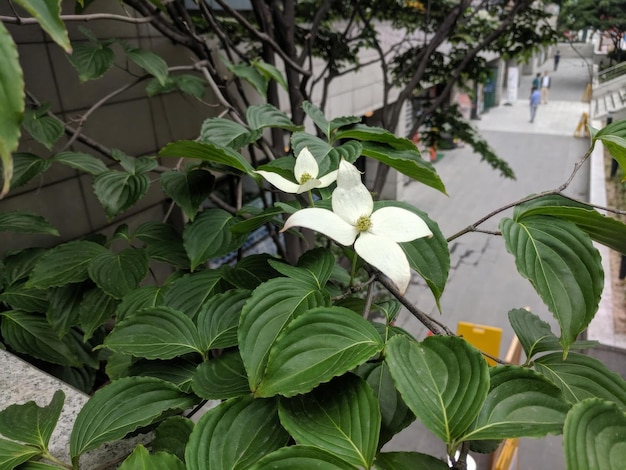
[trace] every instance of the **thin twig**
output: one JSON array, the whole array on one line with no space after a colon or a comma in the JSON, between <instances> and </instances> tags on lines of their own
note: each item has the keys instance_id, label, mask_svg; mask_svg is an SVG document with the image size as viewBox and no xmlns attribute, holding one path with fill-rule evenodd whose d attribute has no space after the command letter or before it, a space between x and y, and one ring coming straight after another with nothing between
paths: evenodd
<instances>
[{"instance_id":1,"label":"thin twig","mask_svg":"<svg viewBox=\"0 0 626 470\"><path fill-rule=\"evenodd\" d=\"M449 242L454 240L467 233L477 231L477 227L494 216L506 210L524 203L528 202L550 195L559 195L564 197L562 193L571 183L575 176L589 158L593 150L593 146L592 145L579 161L575 163L574 168L567 180L556 189L544 191L540 193L525 197L513 202L507 204L487 214L474 223L451 236L446 240Z\"/></svg>"},{"instance_id":2,"label":"thin twig","mask_svg":"<svg viewBox=\"0 0 626 470\"><path fill-rule=\"evenodd\" d=\"M370 267L366 267L367 271L375 274L377 279L404 307L433 333L439 335L443 335L454 336L455 334L444 324L436 320L412 304L395 286L389 279L380 272Z\"/></svg>"},{"instance_id":3,"label":"thin twig","mask_svg":"<svg viewBox=\"0 0 626 470\"><path fill-rule=\"evenodd\" d=\"M121 15L102 13L96 14L74 15L61 15L60 18L62 22L77 21L86 22L98 20L112 20L132 23L137 24L147 23L156 18L155 16L139 17L132 17ZM25 17L17 16L13 17L9 16L0 16L0 22L23 25L35 24L39 24L38 19L31 17Z\"/></svg>"}]
</instances>

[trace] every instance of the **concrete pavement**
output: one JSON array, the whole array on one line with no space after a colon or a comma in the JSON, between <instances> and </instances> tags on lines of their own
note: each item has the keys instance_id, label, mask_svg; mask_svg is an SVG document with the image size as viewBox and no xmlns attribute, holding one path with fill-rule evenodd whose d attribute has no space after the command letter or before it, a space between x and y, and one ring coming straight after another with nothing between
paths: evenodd
<instances>
[{"instance_id":1,"label":"concrete pavement","mask_svg":"<svg viewBox=\"0 0 626 470\"><path fill-rule=\"evenodd\" d=\"M437 221L445 236L449 237L500 207L530 194L557 187L566 181L576 163L588 149L589 139L572 137L583 112L588 112L590 104L580 101L589 80L586 64L581 59L562 58L558 71L552 73L552 61L544 65L553 77L549 103L540 105L534 124L529 122L529 98L532 76L521 76L517 101L510 106L503 105L489 110L473 123L499 156L508 162L516 174L516 180L504 178L480 159L468 146L443 152L444 156L435 165L448 191L446 196L415 182L404 184L400 197L427 212L431 218ZM415 275L407 295L421 309L442 321L455 331L458 320L503 328L500 356L504 357L513 334L506 315L510 309L528 307L551 325L555 333L559 332L557 323L529 283L518 274L513 257L507 252L501 237L480 233L468 233L450 243L451 267L447 285L441 299L441 313L437 308L431 293L419 277ZM565 469L560 436L540 440L522 439L519 460L521 470ZM416 450L444 457L446 448L420 423L414 423L386 445L386 450ZM587 201L589 189L589 166L585 164L565 193ZM427 330L406 312L402 312L398 324L420 338L425 336ZM485 230L497 230L498 221L511 214L510 209L490 219L480 227ZM476 456L480 469L487 468L484 456Z\"/></svg>"}]
</instances>

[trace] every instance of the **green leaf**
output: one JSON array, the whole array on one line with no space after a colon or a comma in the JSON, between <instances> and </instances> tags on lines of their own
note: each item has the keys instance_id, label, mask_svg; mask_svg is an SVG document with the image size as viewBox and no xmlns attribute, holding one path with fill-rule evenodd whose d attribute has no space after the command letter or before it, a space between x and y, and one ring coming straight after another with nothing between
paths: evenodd
<instances>
[{"instance_id":1,"label":"green leaf","mask_svg":"<svg viewBox=\"0 0 626 470\"><path fill-rule=\"evenodd\" d=\"M302 104L302 108L307 115L330 141L331 133L330 124L324 115L321 109L320 109L312 103L308 101L304 101Z\"/></svg>"},{"instance_id":2,"label":"green leaf","mask_svg":"<svg viewBox=\"0 0 626 470\"><path fill-rule=\"evenodd\" d=\"M353 470L354 466L328 452L316 447L297 445L281 448L265 456L250 468L250 470L261 470L270 468L276 470Z\"/></svg>"},{"instance_id":3,"label":"green leaf","mask_svg":"<svg viewBox=\"0 0 626 470\"><path fill-rule=\"evenodd\" d=\"M265 97L267 92L268 80L255 68L246 64L239 64L233 65L224 60L225 64L230 72L234 75L248 82L257 92L261 97Z\"/></svg>"},{"instance_id":4,"label":"green leaf","mask_svg":"<svg viewBox=\"0 0 626 470\"><path fill-rule=\"evenodd\" d=\"M0 439L0 468L9 470L17 467L21 464L33 458L40 456L41 452L40 450L31 446L21 444L3 439Z\"/></svg>"},{"instance_id":5,"label":"green leaf","mask_svg":"<svg viewBox=\"0 0 626 470\"><path fill-rule=\"evenodd\" d=\"M50 166L52 159L44 159L36 155L29 153L15 153L13 156L13 176L11 182L11 189L14 189L28 183L30 180L46 171Z\"/></svg>"},{"instance_id":6,"label":"green leaf","mask_svg":"<svg viewBox=\"0 0 626 470\"><path fill-rule=\"evenodd\" d=\"M150 360L142 359L138 360L131 365L128 370L128 376L140 376L157 378L173 384L185 393L192 393L192 380L197 366L197 362L191 361L188 355L186 357L169 360Z\"/></svg>"},{"instance_id":7,"label":"green leaf","mask_svg":"<svg viewBox=\"0 0 626 470\"><path fill-rule=\"evenodd\" d=\"M145 174L139 174L135 175L115 170L109 170L95 176L93 183L94 193L104 208L106 216L111 219L130 208L142 198L148 191L150 184L150 178Z\"/></svg>"},{"instance_id":8,"label":"green leaf","mask_svg":"<svg viewBox=\"0 0 626 470\"><path fill-rule=\"evenodd\" d=\"M153 307L163 304L164 294L166 288L155 286L143 286L130 292L123 298L116 311L116 320L120 322L133 315L137 312L145 308Z\"/></svg>"},{"instance_id":9,"label":"green leaf","mask_svg":"<svg viewBox=\"0 0 626 470\"><path fill-rule=\"evenodd\" d=\"M20 127L24 112L24 102L25 98L23 74L18 58L17 48L10 34L4 25L0 23L0 56L3 62L0 68L0 101L2 105L0 109L0 161L3 167L3 185L0 191L0 200L8 193L12 179L13 169L13 162L11 153L18 148L20 133Z\"/></svg>"},{"instance_id":10,"label":"green leaf","mask_svg":"<svg viewBox=\"0 0 626 470\"><path fill-rule=\"evenodd\" d=\"M198 331L190 318L183 313L167 307L154 307L140 311L116 325L104 342L104 346L116 352L152 359L169 359L189 353L194 352L202 353Z\"/></svg>"},{"instance_id":11,"label":"green leaf","mask_svg":"<svg viewBox=\"0 0 626 470\"><path fill-rule=\"evenodd\" d=\"M62 411L65 399L65 394L59 390L55 392L49 405L40 408L33 400L20 405L14 404L9 406L0 412L0 429L2 434L7 438L36 446L39 449L43 451L47 450L50 438L55 428Z\"/></svg>"},{"instance_id":12,"label":"green leaf","mask_svg":"<svg viewBox=\"0 0 626 470\"><path fill-rule=\"evenodd\" d=\"M554 335L548 323L545 322L536 315L524 309L513 309L508 313L509 320L516 334L519 339L528 361L537 354L550 351L562 351L562 347L559 342L558 338ZM594 341L576 341L571 345L570 349L577 349L588 348L593 346L598 343Z\"/></svg>"},{"instance_id":13,"label":"green leaf","mask_svg":"<svg viewBox=\"0 0 626 470\"><path fill-rule=\"evenodd\" d=\"M220 118L209 118L204 121L201 128L200 137L200 142L214 145L219 147L230 148L237 150L250 144L253 143L261 137L262 133L260 130L251 131L240 124L228 119Z\"/></svg>"},{"instance_id":14,"label":"green leaf","mask_svg":"<svg viewBox=\"0 0 626 470\"><path fill-rule=\"evenodd\" d=\"M211 349L221 349L236 346L238 342L237 331L242 307L250 296L250 291L246 290L231 290L221 294L215 295L202 306L197 319L197 324L200 337L200 342L202 351L207 351Z\"/></svg>"},{"instance_id":15,"label":"green leaf","mask_svg":"<svg viewBox=\"0 0 626 470\"><path fill-rule=\"evenodd\" d=\"M566 360L563 360L562 355L558 353L544 355L534 361L534 367L549 379L561 389L565 398L573 404L589 398L599 398L616 403L622 410L626 412L626 381L618 374L612 371L600 361L590 356L574 353L569 354Z\"/></svg>"},{"instance_id":16,"label":"green leaf","mask_svg":"<svg viewBox=\"0 0 626 470\"><path fill-rule=\"evenodd\" d=\"M591 207L573 202L561 196L551 196L533 201L531 203L516 207L516 213L515 220L522 221L526 218L538 215L550 216L569 221L575 224L595 241L626 255L626 224L615 218L602 215Z\"/></svg>"},{"instance_id":17,"label":"green leaf","mask_svg":"<svg viewBox=\"0 0 626 470\"><path fill-rule=\"evenodd\" d=\"M104 252L92 260L88 268L90 278L103 290L108 294L115 298L120 299L133 290L137 288L140 282L144 279L148 272L149 266L148 256L145 250L134 248L129 248L118 253Z\"/></svg>"},{"instance_id":18,"label":"green leaf","mask_svg":"<svg viewBox=\"0 0 626 470\"><path fill-rule=\"evenodd\" d=\"M168 452L177 456L182 461L184 458L185 447L188 441L189 436L194 428L194 423L189 419L179 416L175 416L167 419L156 428L154 440L151 443L151 447L154 452Z\"/></svg>"},{"instance_id":19,"label":"green leaf","mask_svg":"<svg viewBox=\"0 0 626 470\"><path fill-rule=\"evenodd\" d=\"M592 137L592 144L593 146L598 139L602 142L606 148L623 169L626 169L626 120L618 120L606 126L601 130L593 132Z\"/></svg>"},{"instance_id":20,"label":"green leaf","mask_svg":"<svg viewBox=\"0 0 626 470\"><path fill-rule=\"evenodd\" d=\"M95 176L107 171L107 167L103 162L103 161L91 155L79 152L72 152L66 151L57 154L50 160L61 163L77 170L85 172Z\"/></svg>"},{"instance_id":21,"label":"green leaf","mask_svg":"<svg viewBox=\"0 0 626 470\"><path fill-rule=\"evenodd\" d=\"M367 383L357 376L348 374L319 387L307 394L280 401L279 414L282 424L298 444L316 447L327 451L360 468L370 468L376 452L381 421L378 401Z\"/></svg>"},{"instance_id":22,"label":"green leaf","mask_svg":"<svg viewBox=\"0 0 626 470\"><path fill-rule=\"evenodd\" d=\"M221 278L220 272L213 270L204 270L194 273L185 275L173 282L165 294L163 304L171 308L182 312L192 319L196 317L202 305L213 295L215 287Z\"/></svg>"},{"instance_id":23,"label":"green leaf","mask_svg":"<svg viewBox=\"0 0 626 470\"><path fill-rule=\"evenodd\" d=\"M271 396L279 394L287 397L308 392L321 383L327 382L336 376L341 375L361 364L382 350L384 345L377 331L366 319L350 310L339 307L319 307L304 312L289 323L271 349L266 371L254 393L258 396Z\"/></svg>"},{"instance_id":24,"label":"green leaf","mask_svg":"<svg viewBox=\"0 0 626 470\"><path fill-rule=\"evenodd\" d=\"M236 287L251 290L259 286L260 284L278 276L278 272L271 267L269 261L275 258L268 254L254 254L243 257L234 267L227 265L222 266L220 270L225 280Z\"/></svg>"},{"instance_id":25,"label":"green leaf","mask_svg":"<svg viewBox=\"0 0 626 470\"><path fill-rule=\"evenodd\" d=\"M88 42L90 43L75 44L72 52L68 59L78 72L80 81L83 82L100 78L105 73L113 66L115 57L113 51L108 44L101 42Z\"/></svg>"},{"instance_id":26,"label":"green leaf","mask_svg":"<svg viewBox=\"0 0 626 470\"><path fill-rule=\"evenodd\" d=\"M28 133L37 141L43 145L50 151L54 144L60 139L64 132L64 126L62 122L57 119L46 114L47 106L39 110L26 109L24 113L24 118L22 124Z\"/></svg>"},{"instance_id":27,"label":"green leaf","mask_svg":"<svg viewBox=\"0 0 626 470\"><path fill-rule=\"evenodd\" d=\"M192 385L193 391L199 396L205 399L211 399L222 400L251 394L244 365L238 350L230 350L215 358L201 364L198 367L194 375Z\"/></svg>"},{"instance_id":28,"label":"green leaf","mask_svg":"<svg viewBox=\"0 0 626 470\"><path fill-rule=\"evenodd\" d=\"M187 74L182 74L174 76L168 76L164 85L161 85L158 80L154 79L149 82L146 88L147 94L151 97L161 93L169 93L177 90L190 95L197 99L202 99L204 92L206 82L202 78Z\"/></svg>"},{"instance_id":29,"label":"green leaf","mask_svg":"<svg viewBox=\"0 0 626 470\"><path fill-rule=\"evenodd\" d=\"M282 207L273 206L275 207L270 207L251 217L233 224L230 229L233 234L242 235L247 235L268 223L273 223L277 225L282 225L283 221L279 216L285 213Z\"/></svg>"},{"instance_id":30,"label":"green leaf","mask_svg":"<svg viewBox=\"0 0 626 470\"><path fill-rule=\"evenodd\" d=\"M246 160L238 153L232 149L226 147L222 147L205 142L199 142L182 140L168 144L160 150L159 156L163 157L192 158L229 167L254 177L254 169L247 160Z\"/></svg>"},{"instance_id":31,"label":"green leaf","mask_svg":"<svg viewBox=\"0 0 626 470\"><path fill-rule=\"evenodd\" d=\"M357 368L354 372L364 379L372 389L379 402L381 417L381 428L378 446L381 447L390 440L396 434L409 425L415 420L415 416L404 402L400 394L395 387L387 364L383 362L377 363L367 363Z\"/></svg>"},{"instance_id":32,"label":"green leaf","mask_svg":"<svg viewBox=\"0 0 626 470\"><path fill-rule=\"evenodd\" d=\"M604 278L600 256L587 235L570 222L544 216L532 216L517 222L505 217L500 223L500 228L504 237L507 249L515 258L517 269L523 277L527 278L558 321L561 328L561 342L566 356L570 346L589 323L597 310L604 283Z\"/></svg>"},{"instance_id":33,"label":"green leaf","mask_svg":"<svg viewBox=\"0 0 626 470\"><path fill-rule=\"evenodd\" d=\"M62 365L78 367L82 366L81 360L65 341L59 339L44 317L17 311L5 311L0 314L2 318L1 329L3 340L16 351L49 362Z\"/></svg>"},{"instance_id":34,"label":"green leaf","mask_svg":"<svg viewBox=\"0 0 626 470\"><path fill-rule=\"evenodd\" d=\"M202 211L195 220L187 225L184 230L183 237L183 243L191 262L191 268L194 270L203 263L210 259L219 257L227 254L239 248L245 242L245 236L232 234L229 227L234 224L236 219L229 213L221 209L214 208Z\"/></svg>"},{"instance_id":35,"label":"green leaf","mask_svg":"<svg viewBox=\"0 0 626 470\"><path fill-rule=\"evenodd\" d=\"M198 421L190 437L185 454L185 458L188 470L221 469L246 469L265 455L285 445L289 439L289 435L279 424L276 401L256 399L249 396L229 400L210 410Z\"/></svg>"},{"instance_id":36,"label":"green leaf","mask_svg":"<svg viewBox=\"0 0 626 470\"><path fill-rule=\"evenodd\" d=\"M335 258L331 251L325 248L315 248L304 253L299 260L296 267L276 261L269 260L270 265L277 271L282 274L293 279L308 283L319 289L323 288L331 275L335 264Z\"/></svg>"},{"instance_id":37,"label":"green leaf","mask_svg":"<svg viewBox=\"0 0 626 470\"><path fill-rule=\"evenodd\" d=\"M189 259L185 250L181 234L176 231L173 226L160 222L151 221L141 224L134 233L133 236L145 243L148 256L153 259L174 265L183 268L188 269L190 264Z\"/></svg>"},{"instance_id":38,"label":"green leaf","mask_svg":"<svg viewBox=\"0 0 626 470\"><path fill-rule=\"evenodd\" d=\"M128 58L137 65L156 78L160 84L165 85L168 75L168 67L166 62L157 54L149 50L125 46L125 51Z\"/></svg>"},{"instance_id":39,"label":"green leaf","mask_svg":"<svg viewBox=\"0 0 626 470\"><path fill-rule=\"evenodd\" d=\"M362 142L362 155L373 158L386 165L413 179L441 192L446 194L446 190L444 185L431 163L423 159L415 146L411 149L394 149L389 146L377 143L369 142Z\"/></svg>"},{"instance_id":40,"label":"green leaf","mask_svg":"<svg viewBox=\"0 0 626 470\"><path fill-rule=\"evenodd\" d=\"M93 242L85 241L74 241L63 244L51 249L39 259L32 272L28 282L28 286L44 289L49 287L62 286L66 284L84 281L88 278L88 267L92 260L101 254L108 251L100 245Z\"/></svg>"},{"instance_id":41,"label":"green leaf","mask_svg":"<svg viewBox=\"0 0 626 470\"><path fill-rule=\"evenodd\" d=\"M251 105L246 111L246 119L251 129L278 128L293 132L305 130L303 126L295 125L286 114L270 104L263 104L259 105Z\"/></svg>"},{"instance_id":42,"label":"green leaf","mask_svg":"<svg viewBox=\"0 0 626 470\"><path fill-rule=\"evenodd\" d=\"M143 445L139 444L134 450L129 457L126 458L123 463L119 466L119 470L134 470L139 469L162 470L185 470L185 466L182 460L178 457L172 454L165 452L157 452L151 455Z\"/></svg>"},{"instance_id":43,"label":"green leaf","mask_svg":"<svg viewBox=\"0 0 626 470\"><path fill-rule=\"evenodd\" d=\"M42 1L38 0L16 0L16 3L26 10L29 14L35 18L43 30L47 32L51 39L55 42L68 53L71 53L72 49L65 25L60 17L61 13L61 6L59 1L51 0Z\"/></svg>"},{"instance_id":44,"label":"green leaf","mask_svg":"<svg viewBox=\"0 0 626 470\"><path fill-rule=\"evenodd\" d=\"M4 259L4 279L7 287L19 281L27 278L38 261L46 252L48 251L42 248L29 248L7 255Z\"/></svg>"},{"instance_id":45,"label":"green leaf","mask_svg":"<svg viewBox=\"0 0 626 470\"><path fill-rule=\"evenodd\" d=\"M251 62L251 65L257 69L268 81L271 79L275 80L285 91L288 91L288 86L286 81L283 75L279 69L273 65L266 62L258 59Z\"/></svg>"},{"instance_id":46,"label":"green leaf","mask_svg":"<svg viewBox=\"0 0 626 470\"><path fill-rule=\"evenodd\" d=\"M460 337L428 337L421 343L414 342L404 336L396 335L389 340L385 349L385 358L397 388L405 402L426 427L447 444L452 444L458 441L477 416L487 395L489 384L489 375L488 366L481 353Z\"/></svg>"},{"instance_id":47,"label":"green leaf","mask_svg":"<svg viewBox=\"0 0 626 470\"><path fill-rule=\"evenodd\" d=\"M327 299L321 292L307 284L284 278L277 278L264 283L255 289L242 310L238 333L240 352L248 374L250 389L255 391L264 374L270 350L280 333L290 321L300 313L317 306L326 305Z\"/></svg>"},{"instance_id":48,"label":"green leaf","mask_svg":"<svg viewBox=\"0 0 626 470\"><path fill-rule=\"evenodd\" d=\"M413 470L417 469L440 470L449 470L449 466L444 462L430 455L414 452L387 452L376 455L375 468L379 470Z\"/></svg>"},{"instance_id":49,"label":"green leaf","mask_svg":"<svg viewBox=\"0 0 626 470\"><path fill-rule=\"evenodd\" d=\"M343 129L335 135L335 140L354 139L364 142L372 142L382 144L386 144L394 149L419 153L414 143L409 139L397 136L392 132L380 127L373 127L362 124L355 124L349 128Z\"/></svg>"},{"instance_id":50,"label":"green leaf","mask_svg":"<svg viewBox=\"0 0 626 470\"><path fill-rule=\"evenodd\" d=\"M27 312L39 313L46 312L48 305L48 291L25 287L24 282L7 287L0 295L0 302L4 302L9 305L12 310L19 310Z\"/></svg>"},{"instance_id":51,"label":"green leaf","mask_svg":"<svg viewBox=\"0 0 626 470\"><path fill-rule=\"evenodd\" d=\"M198 211L201 204L211 192L214 186L215 178L210 172L200 169L182 172L172 170L161 174L160 180L163 191L177 203L191 221L193 221Z\"/></svg>"},{"instance_id":52,"label":"green leaf","mask_svg":"<svg viewBox=\"0 0 626 470\"><path fill-rule=\"evenodd\" d=\"M489 393L472 429L464 436L463 440L501 439L519 437L542 437L548 434L557 434L561 433L565 417L570 407L557 387L543 376L529 369L517 366L496 366L490 368L491 383Z\"/></svg>"},{"instance_id":53,"label":"green leaf","mask_svg":"<svg viewBox=\"0 0 626 470\"><path fill-rule=\"evenodd\" d=\"M73 461L80 455L87 451L94 449L107 442L121 439L138 428L152 423L166 412L172 410L182 411L196 404L196 399L183 393L174 385L156 378L142 377L130 377L117 380L98 390L87 402L78 414L70 435L70 455Z\"/></svg>"},{"instance_id":54,"label":"green leaf","mask_svg":"<svg viewBox=\"0 0 626 470\"><path fill-rule=\"evenodd\" d=\"M68 284L60 287L47 289L49 301L48 308L46 312L46 318L48 322L55 331L59 338L67 334L71 327L79 325L80 321L80 307L84 294L93 285L90 283L76 283L74 284Z\"/></svg>"},{"instance_id":55,"label":"green leaf","mask_svg":"<svg viewBox=\"0 0 626 470\"><path fill-rule=\"evenodd\" d=\"M31 460L27 462L20 465L18 470L58 470L59 468L58 466ZM0 460L0 466L1 464L1 458Z\"/></svg>"},{"instance_id":56,"label":"green leaf","mask_svg":"<svg viewBox=\"0 0 626 470\"><path fill-rule=\"evenodd\" d=\"M339 154L333 151L333 146L319 138L305 132L294 132L291 137L291 142L293 149L294 155L298 155L304 147L307 147L318 163L319 167L319 174L323 175L338 168L339 160Z\"/></svg>"},{"instance_id":57,"label":"green leaf","mask_svg":"<svg viewBox=\"0 0 626 470\"><path fill-rule=\"evenodd\" d=\"M109 295L102 290L97 288L89 291L85 294L80 305L80 323L84 333L84 341L89 340L97 329L113 317L116 311L119 301Z\"/></svg>"},{"instance_id":58,"label":"green leaf","mask_svg":"<svg viewBox=\"0 0 626 470\"><path fill-rule=\"evenodd\" d=\"M568 470L618 470L622 469L626 460L626 415L615 404L597 399L587 399L575 405L567 416L565 423L563 440L566 460Z\"/></svg>"},{"instance_id":59,"label":"green leaf","mask_svg":"<svg viewBox=\"0 0 626 470\"><path fill-rule=\"evenodd\" d=\"M19 210L15 211L0 213L0 232L32 233L35 234L46 234L55 236L59 236L58 230L51 225L45 218L29 211Z\"/></svg>"},{"instance_id":60,"label":"green leaf","mask_svg":"<svg viewBox=\"0 0 626 470\"><path fill-rule=\"evenodd\" d=\"M337 153L340 157L349 162L354 164L359 157L361 156L362 152L362 146L360 142L354 141L348 141L337 147L334 147L333 151Z\"/></svg>"}]
</instances>

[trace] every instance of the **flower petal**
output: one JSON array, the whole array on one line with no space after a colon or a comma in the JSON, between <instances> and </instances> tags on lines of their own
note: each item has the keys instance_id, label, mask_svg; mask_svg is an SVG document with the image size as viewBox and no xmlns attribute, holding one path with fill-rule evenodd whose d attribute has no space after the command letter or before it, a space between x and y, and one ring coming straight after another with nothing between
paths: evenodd
<instances>
[{"instance_id":1,"label":"flower petal","mask_svg":"<svg viewBox=\"0 0 626 470\"><path fill-rule=\"evenodd\" d=\"M277 173L259 170L255 172L259 174L267 181L277 188L285 192L290 193L296 193L301 185L299 185L286 179L278 174Z\"/></svg>"},{"instance_id":2,"label":"flower petal","mask_svg":"<svg viewBox=\"0 0 626 470\"><path fill-rule=\"evenodd\" d=\"M332 198L332 205L333 211L353 226L361 216L370 216L373 209L373 200L368 190L362 182L360 172L351 164L343 160L341 160L337 177L337 188L333 191Z\"/></svg>"},{"instance_id":3,"label":"flower petal","mask_svg":"<svg viewBox=\"0 0 626 470\"><path fill-rule=\"evenodd\" d=\"M337 177L338 170L334 170L336 171L332 171L325 175L320 178L319 179L320 183L319 187L323 188L328 186L334 182L336 181Z\"/></svg>"},{"instance_id":4,"label":"flower petal","mask_svg":"<svg viewBox=\"0 0 626 470\"><path fill-rule=\"evenodd\" d=\"M307 147L304 147L297 156L294 168L294 174L297 181L301 183L301 178L303 174L307 173L311 178L315 178L318 176L319 168L316 160Z\"/></svg>"},{"instance_id":5,"label":"flower petal","mask_svg":"<svg viewBox=\"0 0 626 470\"><path fill-rule=\"evenodd\" d=\"M406 255L400 246L396 243L387 238L374 235L370 233L364 232L359 236L354 245L356 252L368 263L375 267L388 277L402 294L406 292L410 279L410 267Z\"/></svg>"},{"instance_id":6,"label":"flower petal","mask_svg":"<svg viewBox=\"0 0 626 470\"><path fill-rule=\"evenodd\" d=\"M353 244L358 232L354 227L344 221L336 214L326 209L318 208L307 208L298 211L291 215L285 223L281 232L293 227L302 227L317 231L333 239L339 243L347 246Z\"/></svg>"},{"instance_id":7,"label":"flower petal","mask_svg":"<svg viewBox=\"0 0 626 470\"><path fill-rule=\"evenodd\" d=\"M300 186L297 192L298 194L306 192L317 187L320 187L321 183L319 179L313 178L304 183L300 185Z\"/></svg>"},{"instance_id":8,"label":"flower petal","mask_svg":"<svg viewBox=\"0 0 626 470\"><path fill-rule=\"evenodd\" d=\"M371 216L372 226L369 231L374 235L382 236L390 239L396 242L406 242L425 237L429 237L433 235L424 220L414 213L408 210L399 207L387 206L374 211Z\"/></svg>"}]
</instances>

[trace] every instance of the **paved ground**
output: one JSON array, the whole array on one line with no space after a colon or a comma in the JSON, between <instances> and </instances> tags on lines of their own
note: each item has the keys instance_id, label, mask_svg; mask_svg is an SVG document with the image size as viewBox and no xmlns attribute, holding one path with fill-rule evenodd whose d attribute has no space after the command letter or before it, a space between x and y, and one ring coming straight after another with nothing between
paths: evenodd
<instances>
[{"instance_id":1,"label":"paved ground","mask_svg":"<svg viewBox=\"0 0 626 470\"><path fill-rule=\"evenodd\" d=\"M587 69L582 59L563 59L557 72L552 72L548 63L552 81L549 103L540 106L534 123L529 123L529 102L531 76L522 76L517 101L510 106L503 105L489 110L475 124L499 156L507 161L517 175L515 180L505 179L492 169L467 147L447 151L435 165L447 188L448 197L414 182L403 186L402 198L425 211L438 222L445 236L449 237L494 210L529 194L558 187L570 175L575 163L588 149L588 139L572 137L583 112L588 112L589 105L581 101L588 79ZM501 237L472 232L451 242L451 269L447 286L441 300L441 314L437 309L431 294L420 279L415 278L408 292L408 297L423 310L443 321L454 330L458 321L466 321L503 328L503 338L499 354L503 357L513 336L507 317L509 309L527 307L551 324L557 333L556 322L530 284L517 273L513 257L507 253ZM541 440L524 439L520 448L520 470L565 469L560 437ZM416 423L395 437L386 450L415 450L445 456L445 447L420 424ZM589 167L584 167L565 193L581 199L588 198ZM399 324L420 338L426 334L426 330L405 312ZM510 214L510 210L495 217L480 227L494 231L501 218ZM479 457L479 469L487 468Z\"/></svg>"}]
</instances>

